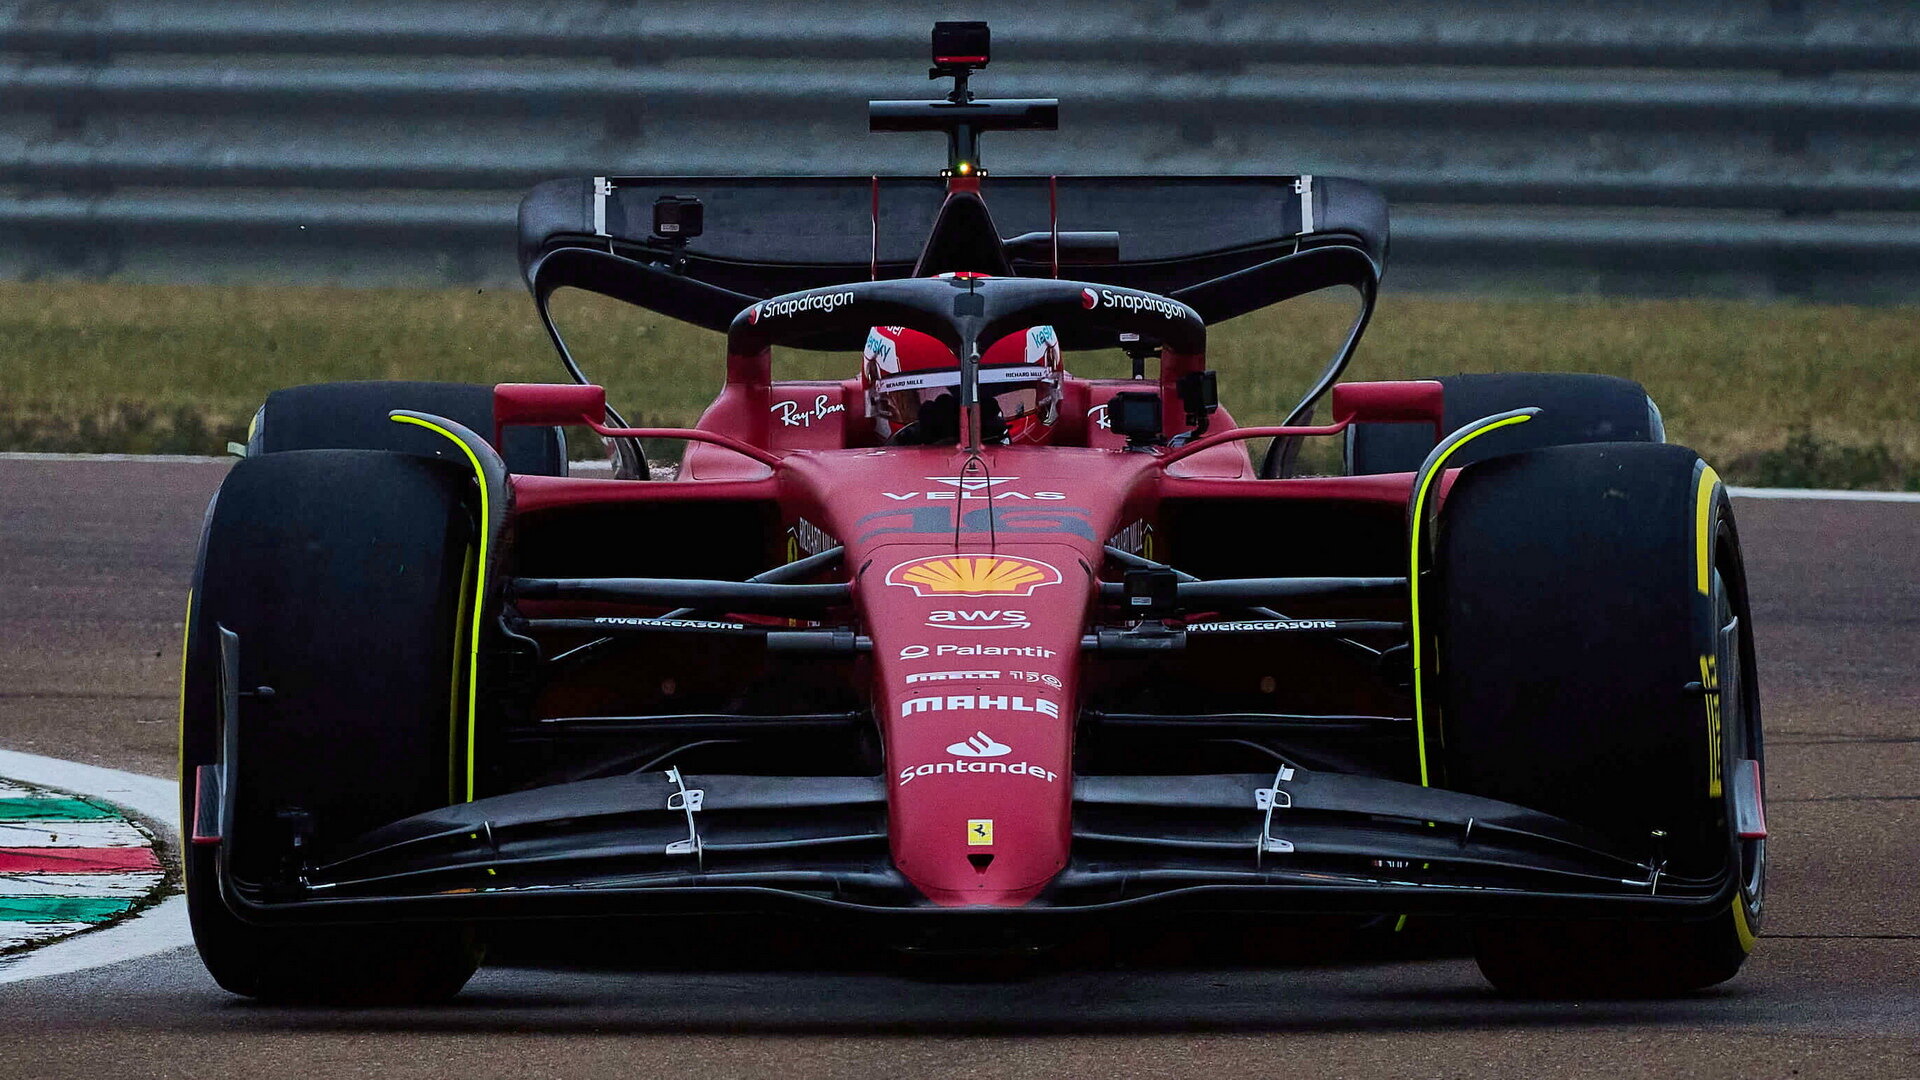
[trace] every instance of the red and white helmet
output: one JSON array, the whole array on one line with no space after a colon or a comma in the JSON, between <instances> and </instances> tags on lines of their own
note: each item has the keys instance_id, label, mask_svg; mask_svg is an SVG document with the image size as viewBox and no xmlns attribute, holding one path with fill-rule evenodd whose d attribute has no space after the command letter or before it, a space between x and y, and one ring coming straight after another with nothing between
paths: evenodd
<instances>
[{"instance_id":1,"label":"red and white helmet","mask_svg":"<svg viewBox=\"0 0 1920 1080\"><path fill-rule=\"evenodd\" d=\"M900 327L876 327L871 330L864 350L862 374L869 413L882 440L922 443L942 442L958 437L957 408L960 363L950 349L931 335ZM1041 325L1008 335L983 350L979 373L983 436L988 442L1046 443L1058 418L1062 395L1063 369L1058 337L1052 327Z\"/></svg>"}]
</instances>

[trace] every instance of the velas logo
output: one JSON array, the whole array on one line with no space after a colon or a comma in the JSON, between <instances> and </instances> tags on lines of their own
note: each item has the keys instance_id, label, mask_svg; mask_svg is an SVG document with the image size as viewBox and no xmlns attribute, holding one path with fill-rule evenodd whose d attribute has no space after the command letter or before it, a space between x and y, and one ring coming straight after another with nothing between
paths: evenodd
<instances>
[{"instance_id":1,"label":"velas logo","mask_svg":"<svg viewBox=\"0 0 1920 1080\"><path fill-rule=\"evenodd\" d=\"M1038 588L1061 583L1062 575L1055 567L1040 561L1011 556L959 555L922 558L896 565L886 577L886 584L909 588L922 597L972 596L1029 596Z\"/></svg>"},{"instance_id":2,"label":"velas logo","mask_svg":"<svg viewBox=\"0 0 1920 1080\"><path fill-rule=\"evenodd\" d=\"M1012 753L1012 747L996 741L982 730L965 740L951 745L947 748L947 752L957 756L978 758L999 757Z\"/></svg>"},{"instance_id":3,"label":"velas logo","mask_svg":"<svg viewBox=\"0 0 1920 1080\"><path fill-rule=\"evenodd\" d=\"M1091 289L1083 289L1081 292L1081 304L1083 308L1091 310L1097 306L1099 302L1099 296Z\"/></svg>"},{"instance_id":4,"label":"velas logo","mask_svg":"<svg viewBox=\"0 0 1920 1080\"><path fill-rule=\"evenodd\" d=\"M764 318L789 316L805 312L830 312L853 301L856 295L851 291L812 293L756 304L749 312L748 321L751 326Z\"/></svg>"}]
</instances>

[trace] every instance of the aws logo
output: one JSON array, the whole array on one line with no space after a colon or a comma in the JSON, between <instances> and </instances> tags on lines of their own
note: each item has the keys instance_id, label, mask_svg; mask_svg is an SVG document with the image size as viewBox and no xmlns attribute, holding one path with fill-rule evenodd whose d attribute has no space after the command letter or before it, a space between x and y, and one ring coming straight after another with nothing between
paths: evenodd
<instances>
[{"instance_id":1,"label":"aws logo","mask_svg":"<svg viewBox=\"0 0 1920 1080\"><path fill-rule=\"evenodd\" d=\"M932 628L941 629L998 630L1029 628L1032 624L1024 611L1005 609L982 610L976 609L938 610L930 612L925 625Z\"/></svg>"},{"instance_id":2,"label":"aws logo","mask_svg":"<svg viewBox=\"0 0 1920 1080\"><path fill-rule=\"evenodd\" d=\"M897 565L885 578L887 584L910 588L921 597L980 596L1030 596L1037 588L1060 583L1063 576L1055 567L1040 561L1010 556L982 555L958 555L922 558Z\"/></svg>"}]
</instances>

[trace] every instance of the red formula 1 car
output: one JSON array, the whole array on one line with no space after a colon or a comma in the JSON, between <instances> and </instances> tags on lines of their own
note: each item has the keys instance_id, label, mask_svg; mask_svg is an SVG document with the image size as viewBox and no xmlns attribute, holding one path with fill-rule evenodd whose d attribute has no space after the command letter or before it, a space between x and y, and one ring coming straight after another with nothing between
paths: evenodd
<instances>
[{"instance_id":1,"label":"red formula 1 car","mask_svg":"<svg viewBox=\"0 0 1920 1080\"><path fill-rule=\"evenodd\" d=\"M1693 451L1665 443L1658 413L1637 384L1595 376L1498 375L1335 385L1367 322L1386 249L1385 203L1363 183L1313 176L988 178L977 154L982 130L1053 127L1053 101L974 99L965 82L986 56L983 26L955 24L936 32L936 73L957 76L948 100L871 104L874 129L945 131L950 160L937 178L600 178L543 183L522 203L521 258L543 320L557 288L594 290L726 334L725 386L694 429L629 428L553 336L576 385L334 384L275 392L208 513L189 613L182 728L189 901L201 956L228 990L269 998L428 998L456 992L477 964L475 927L497 918L743 912L773 919L842 919L884 940L1032 942L1119 919L1454 916L1471 921L1480 965L1496 986L1526 993L1674 993L1730 978L1754 944L1764 871L1760 727L1741 557L1724 487ZM1336 355L1279 427L1241 427L1218 402L1206 358L1208 325L1334 284L1359 290L1362 311ZM774 382L775 347L845 351L847 382ZM613 474L569 475L562 428L591 427L615 449ZM1133 357L1135 378L1068 376L1061 352L1118 348ZM1344 438L1342 475L1292 475L1302 439ZM686 441L669 479L645 463L641 439Z\"/></svg>"}]
</instances>

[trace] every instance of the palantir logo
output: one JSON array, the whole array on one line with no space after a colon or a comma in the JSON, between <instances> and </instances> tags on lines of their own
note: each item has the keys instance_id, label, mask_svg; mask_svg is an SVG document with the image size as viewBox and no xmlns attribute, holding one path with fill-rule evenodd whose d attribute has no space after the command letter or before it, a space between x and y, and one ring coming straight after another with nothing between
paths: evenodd
<instances>
[{"instance_id":1,"label":"palantir logo","mask_svg":"<svg viewBox=\"0 0 1920 1080\"><path fill-rule=\"evenodd\" d=\"M998 742L983 731L978 731L963 742L952 744L947 748L948 752L957 756L979 758L1006 756L1012 752L1012 747Z\"/></svg>"}]
</instances>

